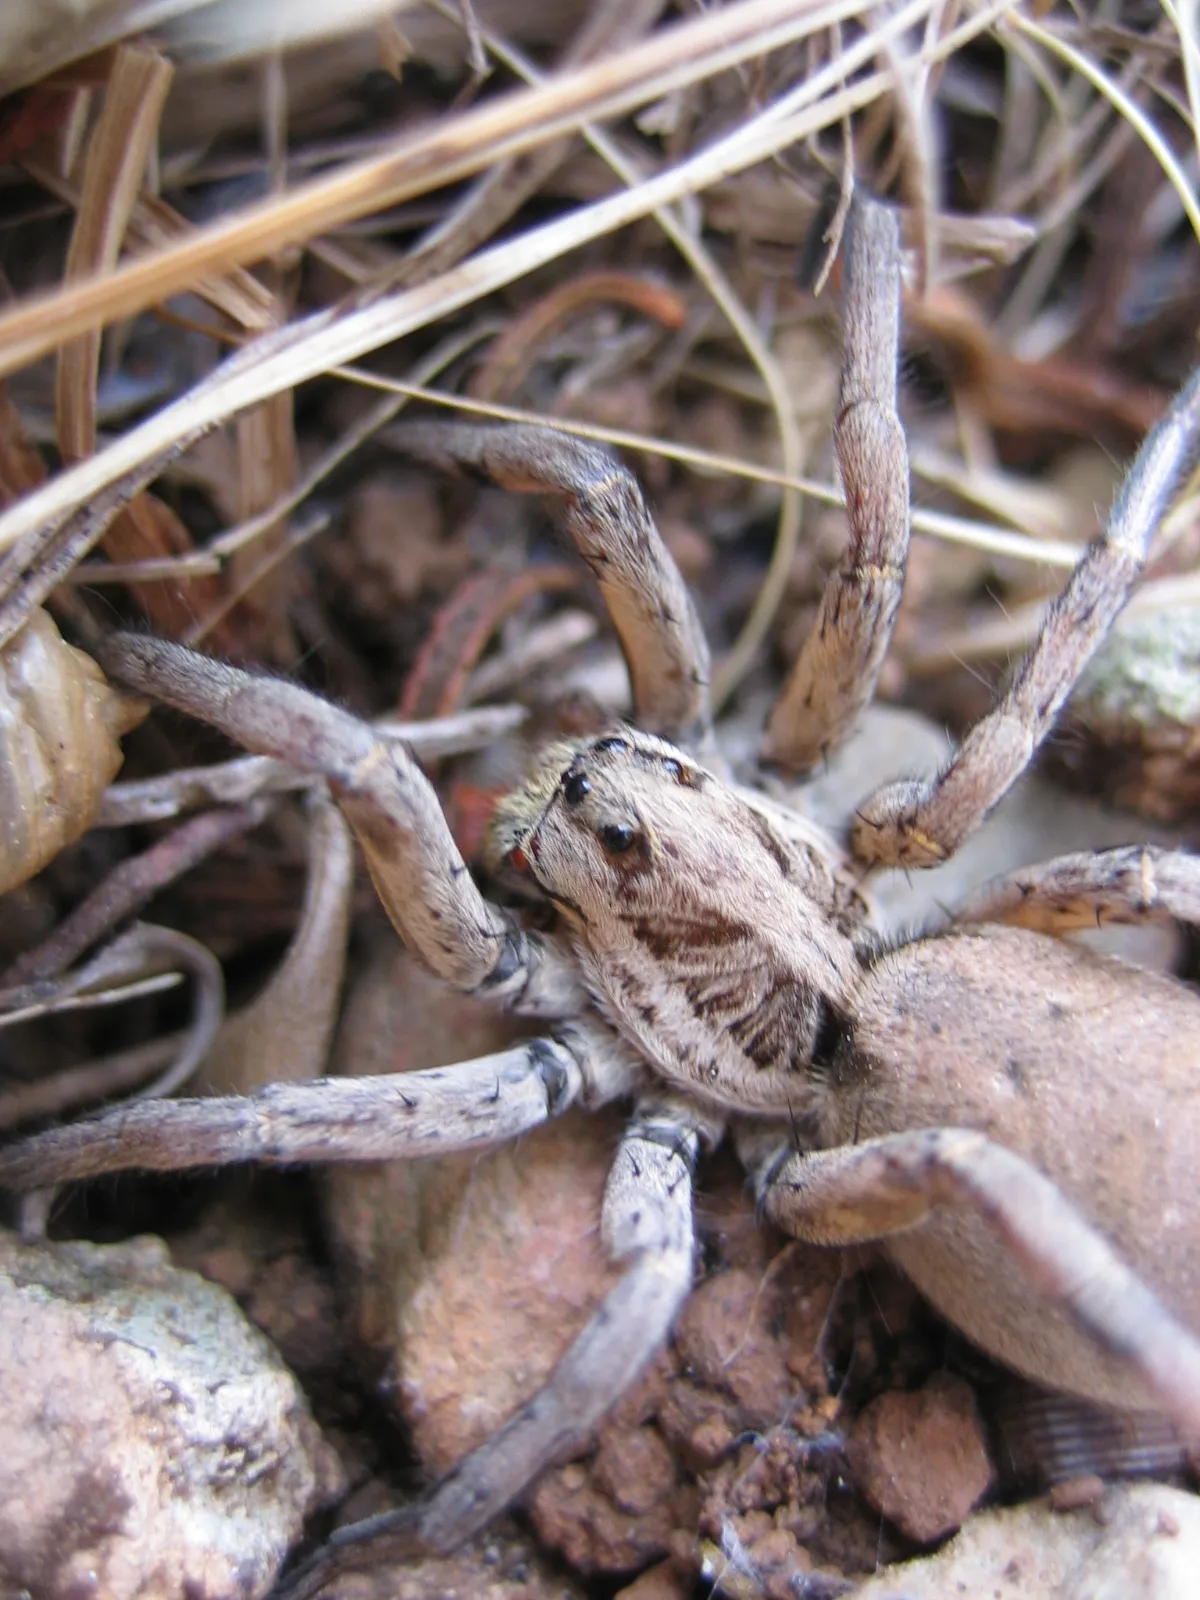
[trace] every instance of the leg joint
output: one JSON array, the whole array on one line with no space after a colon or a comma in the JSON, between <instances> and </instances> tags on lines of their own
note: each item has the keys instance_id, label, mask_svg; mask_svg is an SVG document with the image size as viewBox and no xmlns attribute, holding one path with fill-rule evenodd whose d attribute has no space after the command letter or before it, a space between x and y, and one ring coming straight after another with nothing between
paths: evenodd
<instances>
[{"instance_id":1,"label":"leg joint","mask_svg":"<svg viewBox=\"0 0 1200 1600\"><path fill-rule=\"evenodd\" d=\"M550 1116L560 1115L578 1096L581 1076L578 1064L565 1046L549 1039L537 1038L530 1041L528 1047L531 1062L545 1089Z\"/></svg>"},{"instance_id":2,"label":"leg joint","mask_svg":"<svg viewBox=\"0 0 1200 1600\"><path fill-rule=\"evenodd\" d=\"M625 1137L666 1149L684 1165L689 1175L693 1176L699 1155L700 1139L696 1130L682 1125L676 1120L657 1117L651 1112L636 1117L629 1126Z\"/></svg>"},{"instance_id":3,"label":"leg joint","mask_svg":"<svg viewBox=\"0 0 1200 1600\"><path fill-rule=\"evenodd\" d=\"M504 916L506 928L494 966L478 985L475 992L483 995L500 988L523 971L527 971L529 963L527 942L523 932L514 920L505 913L499 913Z\"/></svg>"}]
</instances>

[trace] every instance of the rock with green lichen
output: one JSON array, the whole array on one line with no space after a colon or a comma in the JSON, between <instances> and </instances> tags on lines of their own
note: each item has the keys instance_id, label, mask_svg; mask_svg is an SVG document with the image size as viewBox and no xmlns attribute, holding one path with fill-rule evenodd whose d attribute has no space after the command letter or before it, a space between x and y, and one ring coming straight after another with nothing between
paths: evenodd
<instances>
[{"instance_id":1,"label":"rock with green lichen","mask_svg":"<svg viewBox=\"0 0 1200 1600\"><path fill-rule=\"evenodd\" d=\"M1088 669L1072 697L1047 752L1047 761L1071 780L1116 805L1157 822L1174 823L1193 813L1200 798L1200 607L1182 608L1123 618Z\"/></svg>"}]
</instances>

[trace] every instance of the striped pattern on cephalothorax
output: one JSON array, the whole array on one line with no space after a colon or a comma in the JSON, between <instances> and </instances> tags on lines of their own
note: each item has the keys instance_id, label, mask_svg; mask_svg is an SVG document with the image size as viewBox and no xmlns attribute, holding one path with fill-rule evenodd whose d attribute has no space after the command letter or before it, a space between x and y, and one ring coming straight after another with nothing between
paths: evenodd
<instances>
[{"instance_id":1,"label":"striped pattern on cephalothorax","mask_svg":"<svg viewBox=\"0 0 1200 1600\"><path fill-rule=\"evenodd\" d=\"M782 830L766 812L661 739L624 729L575 745L554 745L522 788L503 805L493 831L492 856L527 874L563 914L589 989L599 1007L667 1079L726 1108L785 1114L802 1107L807 1090L802 1074L849 1005L861 967L852 934L863 906L824 853Z\"/></svg>"}]
</instances>

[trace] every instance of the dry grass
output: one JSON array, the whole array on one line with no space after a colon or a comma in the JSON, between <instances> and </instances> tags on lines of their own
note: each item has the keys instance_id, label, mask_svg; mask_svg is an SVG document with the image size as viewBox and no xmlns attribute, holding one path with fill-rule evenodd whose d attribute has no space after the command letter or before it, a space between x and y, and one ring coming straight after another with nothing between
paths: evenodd
<instances>
[{"instance_id":1,"label":"dry grass","mask_svg":"<svg viewBox=\"0 0 1200 1600\"><path fill-rule=\"evenodd\" d=\"M295 451L276 397L370 352L449 321L488 296L652 214L729 323L765 387L774 414L784 486L802 479L799 439L783 375L740 292L676 208L805 140L813 155L824 134L856 124L860 168L891 137L878 179L895 181L911 208L919 276L937 275L945 230L936 186L941 114L936 98L979 69L962 67L962 48L988 30L1010 54L993 74L993 91L1039 99L1041 116L997 128L991 177L979 186L1010 230L991 256L1021 253L1030 264L1011 295L1032 325L1055 289L1047 280L1038 304L1026 285L1041 256L1063 260L1073 228L1060 219L1058 199L1067 188L1076 214L1136 137L1145 141L1193 225L1197 217L1179 146L1191 101L1171 88L1178 37L1165 24L1146 40L1107 29L1106 45L1122 44L1123 70L1105 70L1069 19L1033 20L1009 4L945 9L917 0L857 30L854 5L751 0L662 30L636 49L545 76L484 25L478 40L530 83L400 137L368 134L371 152L306 182L273 183L274 192L197 229L141 186L172 69L144 44L117 48L109 60L101 112L71 172L55 171L44 140L18 152L27 171L77 210L60 286L17 301L0 319L0 371L12 372L58 348L58 436L66 469L0 517L4 638L100 537L95 498L129 496L199 435L241 416L243 502L263 537L277 524L263 520L271 508L294 511ZM624 186L543 226L527 229L409 287L404 253L356 279L352 293L322 308L286 307L245 276L244 267L306 243L328 256L334 231L545 145L581 128ZM188 292L221 313L210 333L241 345L239 355L94 454L95 373L101 330ZM684 105L696 85L732 83L737 62L754 58L760 74L788 72L778 61L816 66L780 93L749 96L746 113L682 159L652 161L617 145L596 123L670 95ZM742 676L761 644L793 564L801 502L784 488L777 553L746 631L723 670L722 694ZM222 563L238 590L256 569L238 539L197 563L169 527L146 575L158 578L174 553L194 581ZM985 230L964 219L965 249L989 250ZM812 211L812 175L797 196L797 212ZM964 418L964 444L978 443L980 430ZM286 157L286 119L272 146ZM56 133L77 129L77 104ZM87 92L63 88L59 101L78 101Z\"/></svg>"}]
</instances>

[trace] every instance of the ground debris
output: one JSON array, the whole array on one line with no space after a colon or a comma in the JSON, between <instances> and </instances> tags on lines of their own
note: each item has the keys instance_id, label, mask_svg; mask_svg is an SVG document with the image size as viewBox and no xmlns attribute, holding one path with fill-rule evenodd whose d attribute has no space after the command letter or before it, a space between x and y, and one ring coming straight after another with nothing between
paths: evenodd
<instances>
[{"instance_id":1,"label":"ground debris","mask_svg":"<svg viewBox=\"0 0 1200 1600\"><path fill-rule=\"evenodd\" d=\"M938 1375L913 1393L887 1392L870 1403L856 1420L848 1445L849 1460L856 1483L869 1502L917 1543L930 1543L958 1529L992 1483L994 1476L973 1391L962 1378Z\"/></svg>"},{"instance_id":2,"label":"ground debris","mask_svg":"<svg viewBox=\"0 0 1200 1600\"><path fill-rule=\"evenodd\" d=\"M897 1566L859 1586L854 1600L958 1600L967 1595L999 1600L1187 1600L1194 1598L1200 1563L1200 1503L1194 1495L1164 1485L1128 1484L1109 1488L1100 1519L1093 1508L1062 1514L1041 1500L1013 1508L986 1511L971 1518L950 1545L935 1556Z\"/></svg>"},{"instance_id":3,"label":"ground debris","mask_svg":"<svg viewBox=\"0 0 1200 1600\"><path fill-rule=\"evenodd\" d=\"M6 1234L0 1244L0 1593L27 1593L54 1600L87 1595L112 1600L147 1600L183 1594L209 1600L265 1596L306 1515L342 1490L341 1473L296 1383L265 1338L248 1325L228 1295L196 1275L173 1268L160 1241L144 1238L109 1247L81 1243L23 1245Z\"/></svg>"},{"instance_id":4,"label":"ground debris","mask_svg":"<svg viewBox=\"0 0 1200 1600\"><path fill-rule=\"evenodd\" d=\"M386 1562L370 1571L341 1577L327 1590L328 1600L583 1600L583 1591L576 1583L552 1567L528 1538L505 1524L477 1543L450 1557L429 1559L400 1565Z\"/></svg>"}]
</instances>

